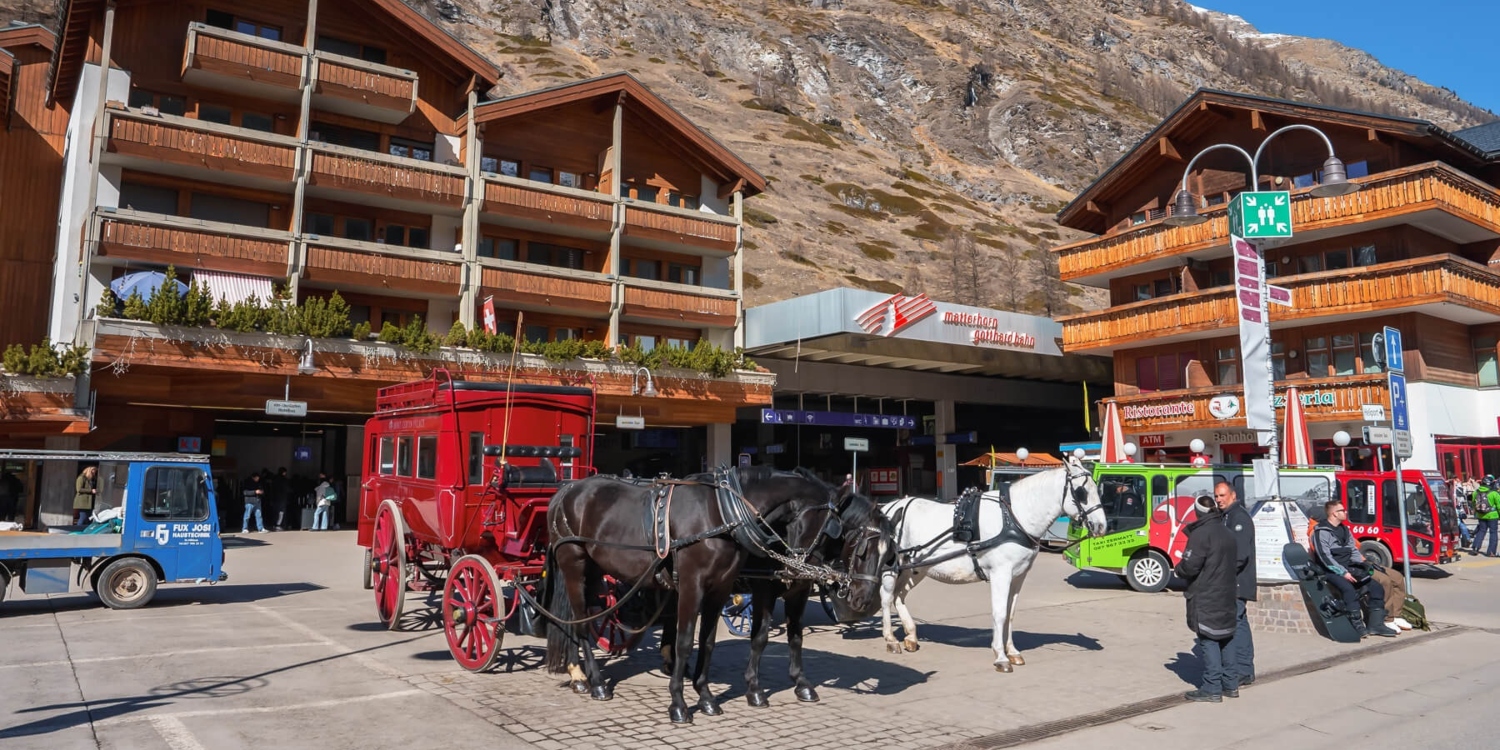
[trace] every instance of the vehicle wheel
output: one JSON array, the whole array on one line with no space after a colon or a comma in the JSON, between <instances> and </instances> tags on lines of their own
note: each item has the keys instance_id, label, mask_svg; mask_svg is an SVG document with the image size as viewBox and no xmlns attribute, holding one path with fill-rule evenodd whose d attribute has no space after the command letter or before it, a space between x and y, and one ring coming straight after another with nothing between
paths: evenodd
<instances>
[{"instance_id":1,"label":"vehicle wheel","mask_svg":"<svg viewBox=\"0 0 1500 750\"><path fill-rule=\"evenodd\" d=\"M405 546L405 530L399 509L394 501L385 500L377 512L371 551L372 557L371 569L378 619L390 630L399 630L407 585L408 571Z\"/></svg>"},{"instance_id":2,"label":"vehicle wheel","mask_svg":"<svg viewBox=\"0 0 1500 750\"><path fill-rule=\"evenodd\" d=\"M476 555L466 555L458 560L447 576L443 594L443 622L450 653L459 665L472 672L481 672L489 669L496 661L504 633L505 603L498 576L489 560Z\"/></svg>"},{"instance_id":3,"label":"vehicle wheel","mask_svg":"<svg viewBox=\"0 0 1500 750\"><path fill-rule=\"evenodd\" d=\"M104 604L112 609L135 609L145 604L153 598L157 587L157 577L155 571L150 564L140 558L124 558L115 561L106 566L96 581L96 592Z\"/></svg>"},{"instance_id":4,"label":"vehicle wheel","mask_svg":"<svg viewBox=\"0 0 1500 750\"><path fill-rule=\"evenodd\" d=\"M1148 549L1133 556L1126 568L1126 578L1129 585L1136 591L1147 593L1154 593L1163 590L1170 580L1171 568L1165 556L1158 551Z\"/></svg>"},{"instance_id":5,"label":"vehicle wheel","mask_svg":"<svg viewBox=\"0 0 1500 750\"><path fill-rule=\"evenodd\" d=\"M372 553L370 548L366 548L364 554L364 561L362 573L362 585L365 590L371 590L373 586L372 581Z\"/></svg>"},{"instance_id":6,"label":"vehicle wheel","mask_svg":"<svg viewBox=\"0 0 1500 750\"><path fill-rule=\"evenodd\" d=\"M1382 543L1372 540L1367 540L1360 543L1360 549L1361 553L1369 563L1386 568L1391 568L1393 563L1391 553Z\"/></svg>"},{"instance_id":7,"label":"vehicle wheel","mask_svg":"<svg viewBox=\"0 0 1500 750\"><path fill-rule=\"evenodd\" d=\"M0 566L0 603L3 603L7 593L10 582L10 576L8 571L4 566Z\"/></svg>"},{"instance_id":8,"label":"vehicle wheel","mask_svg":"<svg viewBox=\"0 0 1500 750\"><path fill-rule=\"evenodd\" d=\"M737 593L732 595L723 608L721 615L726 627L731 634L738 637L747 637L751 634L753 610L751 601L752 595Z\"/></svg>"}]
</instances>

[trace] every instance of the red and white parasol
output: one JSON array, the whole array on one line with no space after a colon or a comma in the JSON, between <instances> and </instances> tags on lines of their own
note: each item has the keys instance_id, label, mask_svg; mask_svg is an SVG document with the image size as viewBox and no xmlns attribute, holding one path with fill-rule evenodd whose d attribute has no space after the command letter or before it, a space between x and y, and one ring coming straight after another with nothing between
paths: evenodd
<instances>
[{"instance_id":1,"label":"red and white parasol","mask_svg":"<svg viewBox=\"0 0 1500 750\"><path fill-rule=\"evenodd\" d=\"M1286 398L1283 455L1283 465L1304 466L1314 465L1313 452L1304 410L1297 387L1292 387L1287 389Z\"/></svg>"},{"instance_id":2,"label":"red and white parasol","mask_svg":"<svg viewBox=\"0 0 1500 750\"><path fill-rule=\"evenodd\" d=\"M1132 460L1126 455L1124 448L1125 442L1118 407L1115 402L1111 401L1106 404L1106 409L1101 428L1101 461L1107 463L1127 463Z\"/></svg>"}]
</instances>

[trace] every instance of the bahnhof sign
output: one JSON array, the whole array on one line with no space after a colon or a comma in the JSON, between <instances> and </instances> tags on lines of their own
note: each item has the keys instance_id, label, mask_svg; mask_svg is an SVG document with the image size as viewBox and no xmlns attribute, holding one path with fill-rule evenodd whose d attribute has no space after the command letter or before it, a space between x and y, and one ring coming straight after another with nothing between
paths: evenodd
<instances>
[{"instance_id":1,"label":"bahnhof sign","mask_svg":"<svg viewBox=\"0 0 1500 750\"><path fill-rule=\"evenodd\" d=\"M925 295L905 296L842 287L745 310L745 347L756 362L778 374L773 408L742 409L731 438L736 450L757 464L810 467L831 479L841 479L853 462L843 443L849 437L868 439L870 451L858 458L862 485L888 492L952 495L964 486L982 481L982 470L961 469L958 465L991 449L1051 451L1061 442L1085 439L1085 381L1089 400L1107 396L1113 379L1108 358L1064 354L1060 347L1061 325L1048 318L933 301ZM897 478L870 485L868 477Z\"/></svg>"}]
</instances>

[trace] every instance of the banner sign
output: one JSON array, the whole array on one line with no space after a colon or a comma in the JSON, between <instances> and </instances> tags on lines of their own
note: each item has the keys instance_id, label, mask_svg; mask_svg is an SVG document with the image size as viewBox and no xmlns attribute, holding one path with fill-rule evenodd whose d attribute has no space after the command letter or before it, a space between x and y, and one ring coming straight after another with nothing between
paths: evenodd
<instances>
[{"instance_id":1,"label":"banner sign","mask_svg":"<svg viewBox=\"0 0 1500 750\"><path fill-rule=\"evenodd\" d=\"M788 410L766 408L761 410L761 424L777 424L840 427L865 427L899 429L916 429L916 417L905 415L889 415L818 411Z\"/></svg>"},{"instance_id":2,"label":"banner sign","mask_svg":"<svg viewBox=\"0 0 1500 750\"><path fill-rule=\"evenodd\" d=\"M1271 375L1269 329L1264 291L1264 264L1259 250L1240 236L1231 235L1235 272L1238 307L1246 425L1249 429L1261 431L1275 430L1274 409L1271 399L1271 388L1265 386Z\"/></svg>"}]
</instances>

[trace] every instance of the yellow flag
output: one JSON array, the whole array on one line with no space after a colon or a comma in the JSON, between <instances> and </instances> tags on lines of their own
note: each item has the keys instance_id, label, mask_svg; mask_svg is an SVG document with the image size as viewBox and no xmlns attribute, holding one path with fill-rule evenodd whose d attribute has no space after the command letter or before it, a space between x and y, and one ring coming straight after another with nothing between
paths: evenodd
<instances>
[{"instance_id":1,"label":"yellow flag","mask_svg":"<svg viewBox=\"0 0 1500 750\"><path fill-rule=\"evenodd\" d=\"M1087 381L1083 381L1085 429L1085 433L1091 433L1091 406L1088 395Z\"/></svg>"}]
</instances>

